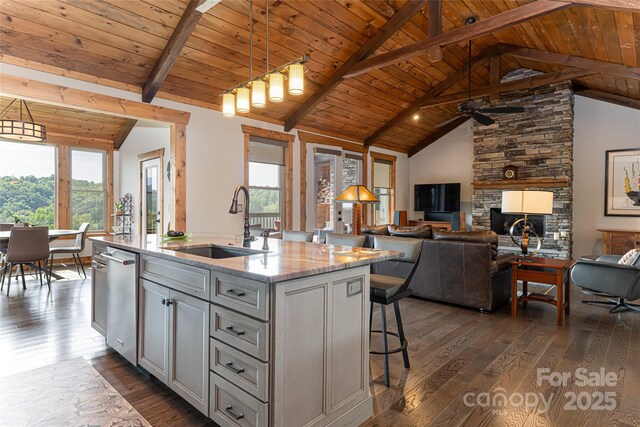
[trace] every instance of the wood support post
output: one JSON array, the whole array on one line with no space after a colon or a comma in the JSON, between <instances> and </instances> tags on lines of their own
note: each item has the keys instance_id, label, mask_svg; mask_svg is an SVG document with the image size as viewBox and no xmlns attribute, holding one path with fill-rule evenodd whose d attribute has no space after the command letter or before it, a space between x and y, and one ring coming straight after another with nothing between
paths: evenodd
<instances>
[{"instance_id":1,"label":"wood support post","mask_svg":"<svg viewBox=\"0 0 640 427\"><path fill-rule=\"evenodd\" d=\"M170 202L169 200L171 228L177 230L186 231L186 125L174 123L171 125L170 146L171 177L170 182Z\"/></svg>"}]
</instances>

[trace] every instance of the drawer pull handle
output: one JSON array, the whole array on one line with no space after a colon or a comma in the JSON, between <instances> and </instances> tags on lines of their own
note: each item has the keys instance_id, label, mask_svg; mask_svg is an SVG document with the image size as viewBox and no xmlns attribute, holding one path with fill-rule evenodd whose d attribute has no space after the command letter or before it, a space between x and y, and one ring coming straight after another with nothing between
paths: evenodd
<instances>
[{"instance_id":1,"label":"drawer pull handle","mask_svg":"<svg viewBox=\"0 0 640 427\"><path fill-rule=\"evenodd\" d=\"M229 326L225 328L228 332L235 336L241 336L245 334L245 331L241 330L236 330L232 327L234 326Z\"/></svg>"},{"instance_id":2,"label":"drawer pull handle","mask_svg":"<svg viewBox=\"0 0 640 427\"><path fill-rule=\"evenodd\" d=\"M242 297L246 295L246 293L242 291L237 291L233 289L228 289L224 291L227 294L238 297Z\"/></svg>"},{"instance_id":3,"label":"drawer pull handle","mask_svg":"<svg viewBox=\"0 0 640 427\"><path fill-rule=\"evenodd\" d=\"M236 374L240 374L246 371L245 370L244 368L238 368L234 366L233 362L229 362L225 364L225 367Z\"/></svg>"},{"instance_id":4,"label":"drawer pull handle","mask_svg":"<svg viewBox=\"0 0 640 427\"><path fill-rule=\"evenodd\" d=\"M236 420L240 420L240 419L244 418L244 414L241 413L239 414L234 411L232 405L229 405L225 407L225 412L227 413Z\"/></svg>"}]
</instances>

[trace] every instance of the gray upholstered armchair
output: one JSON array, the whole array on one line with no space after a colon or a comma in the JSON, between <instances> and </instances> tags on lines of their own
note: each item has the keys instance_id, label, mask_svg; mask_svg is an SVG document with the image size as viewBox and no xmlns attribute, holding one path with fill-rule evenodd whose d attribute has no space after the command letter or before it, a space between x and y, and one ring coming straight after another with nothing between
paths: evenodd
<instances>
[{"instance_id":1,"label":"gray upholstered armchair","mask_svg":"<svg viewBox=\"0 0 640 427\"><path fill-rule=\"evenodd\" d=\"M615 306L609 311L613 313L628 310L640 311L640 305L630 304L624 300L635 300L640 298L640 257L631 265L618 264L621 255L603 255L594 261L588 260L579 260L571 270L571 281L586 293L616 299L610 299L606 301L589 300L582 303L606 304Z\"/></svg>"}]
</instances>

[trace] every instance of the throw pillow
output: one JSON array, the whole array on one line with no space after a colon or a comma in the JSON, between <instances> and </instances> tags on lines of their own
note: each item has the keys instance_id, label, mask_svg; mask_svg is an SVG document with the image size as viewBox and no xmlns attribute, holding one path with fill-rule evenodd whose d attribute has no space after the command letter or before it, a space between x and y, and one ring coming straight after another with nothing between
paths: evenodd
<instances>
[{"instance_id":1,"label":"throw pillow","mask_svg":"<svg viewBox=\"0 0 640 427\"><path fill-rule=\"evenodd\" d=\"M406 226L388 225L388 231L391 236L406 237L428 239L432 239L432 229L431 225Z\"/></svg>"},{"instance_id":2,"label":"throw pillow","mask_svg":"<svg viewBox=\"0 0 640 427\"><path fill-rule=\"evenodd\" d=\"M640 256L640 249L632 249L623 255L621 259L617 262L620 264L630 265L634 265Z\"/></svg>"},{"instance_id":3,"label":"throw pillow","mask_svg":"<svg viewBox=\"0 0 640 427\"><path fill-rule=\"evenodd\" d=\"M366 235L389 235L388 226L386 225L363 225L361 228L361 234Z\"/></svg>"}]
</instances>

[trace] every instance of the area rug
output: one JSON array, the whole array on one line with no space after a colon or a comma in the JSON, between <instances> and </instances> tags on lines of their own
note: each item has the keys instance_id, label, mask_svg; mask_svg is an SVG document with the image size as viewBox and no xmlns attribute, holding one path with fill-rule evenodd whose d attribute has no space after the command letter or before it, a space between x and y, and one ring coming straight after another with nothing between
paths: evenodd
<instances>
[{"instance_id":1,"label":"area rug","mask_svg":"<svg viewBox=\"0 0 640 427\"><path fill-rule=\"evenodd\" d=\"M49 427L58 426L151 426L91 365L81 358L71 360L0 379L0 426L45 426Z\"/></svg>"}]
</instances>

